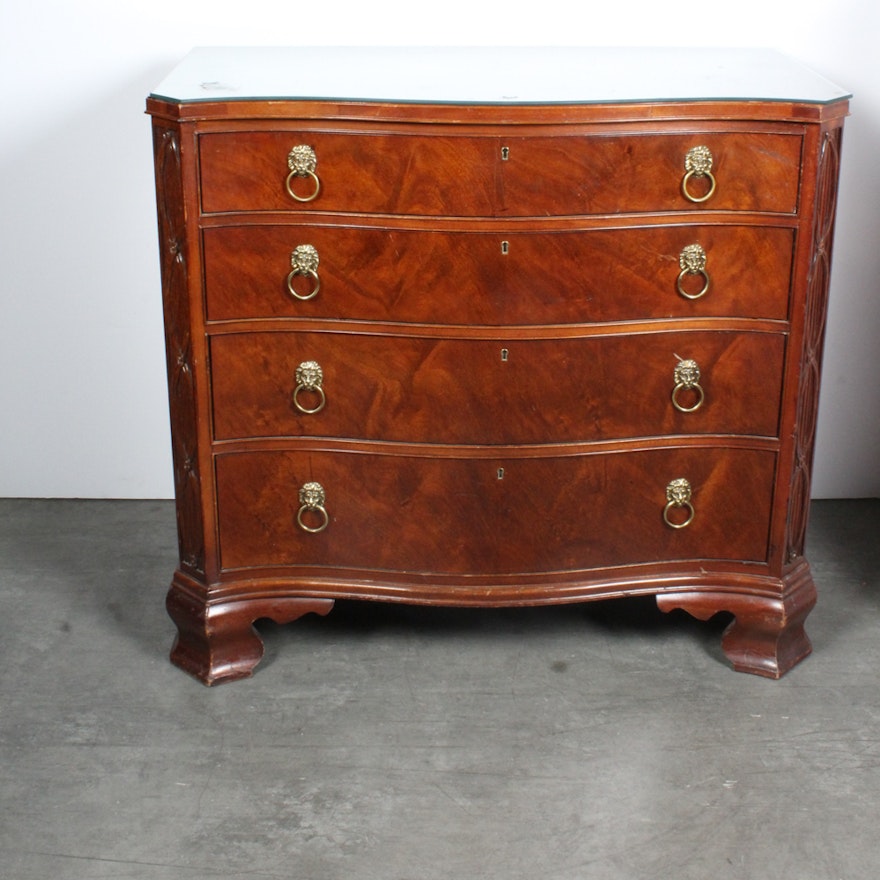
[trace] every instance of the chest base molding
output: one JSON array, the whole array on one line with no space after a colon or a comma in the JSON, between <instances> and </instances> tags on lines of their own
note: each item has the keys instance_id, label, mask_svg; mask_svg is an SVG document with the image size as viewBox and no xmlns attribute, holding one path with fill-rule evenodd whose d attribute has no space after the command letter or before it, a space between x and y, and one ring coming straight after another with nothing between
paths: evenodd
<instances>
[{"instance_id":1,"label":"chest base molding","mask_svg":"<svg viewBox=\"0 0 880 880\"><path fill-rule=\"evenodd\" d=\"M667 572L661 576L648 574L556 582L545 584L508 584L476 589L471 585L450 586L444 595L433 595L426 584L378 584L374 581L340 581L332 579L260 579L227 585L218 598L206 599L204 586L180 570L175 575L165 605L179 631L171 652L172 662L208 686L250 677L263 657L263 644L254 622L263 619L286 625L309 613L325 616L332 610L335 600L367 600L467 608L518 607L560 604L653 595L661 612L682 610L705 622L721 612L734 616L722 634L722 649L735 670L777 680L812 652L803 624L816 602L816 589L807 563L803 561L783 579L743 574L710 576L696 572Z\"/></svg>"}]
</instances>

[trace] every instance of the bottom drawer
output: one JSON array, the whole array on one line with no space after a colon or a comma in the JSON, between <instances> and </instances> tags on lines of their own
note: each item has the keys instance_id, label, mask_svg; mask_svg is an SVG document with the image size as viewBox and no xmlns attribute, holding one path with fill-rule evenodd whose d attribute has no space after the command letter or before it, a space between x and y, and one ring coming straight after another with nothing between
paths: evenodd
<instances>
[{"instance_id":1,"label":"bottom drawer","mask_svg":"<svg viewBox=\"0 0 880 880\"><path fill-rule=\"evenodd\" d=\"M461 576L574 571L609 566L686 559L766 561L776 455L772 451L736 448L685 447L671 449L538 457L426 457L378 453L257 451L219 454L216 461L221 561L223 569L303 566ZM694 519L684 528L672 528L664 519L669 482L684 477L692 488L691 506L669 507L669 522L680 526L692 510ZM326 494L320 510L302 506L299 489L309 482L319 483Z\"/></svg>"}]
</instances>

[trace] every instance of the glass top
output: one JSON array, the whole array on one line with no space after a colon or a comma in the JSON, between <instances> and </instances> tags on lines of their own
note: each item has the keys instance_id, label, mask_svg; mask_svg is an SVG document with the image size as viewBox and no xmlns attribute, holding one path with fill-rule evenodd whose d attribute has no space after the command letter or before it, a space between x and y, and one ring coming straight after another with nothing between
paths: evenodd
<instances>
[{"instance_id":1,"label":"glass top","mask_svg":"<svg viewBox=\"0 0 880 880\"><path fill-rule=\"evenodd\" d=\"M328 100L462 104L576 104L713 100L758 100L825 104L849 98L850 94L798 62L771 50L749 49L514 47L207 47L195 49L150 93L154 97L182 103L227 100Z\"/></svg>"}]
</instances>

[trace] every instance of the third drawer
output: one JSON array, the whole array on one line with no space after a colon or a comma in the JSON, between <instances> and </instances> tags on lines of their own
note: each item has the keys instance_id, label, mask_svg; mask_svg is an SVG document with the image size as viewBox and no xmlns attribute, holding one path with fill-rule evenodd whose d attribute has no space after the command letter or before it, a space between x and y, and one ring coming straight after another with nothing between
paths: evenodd
<instances>
[{"instance_id":1,"label":"third drawer","mask_svg":"<svg viewBox=\"0 0 880 880\"><path fill-rule=\"evenodd\" d=\"M786 335L780 333L690 330L617 335L507 340L292 331L226 333L212 336L211 350L215 437L219 440L289 436L312 436L427 443L482 444L577 442L657 435L715 433L773 437L777 436Z\"/></svg>"}]
</instances>

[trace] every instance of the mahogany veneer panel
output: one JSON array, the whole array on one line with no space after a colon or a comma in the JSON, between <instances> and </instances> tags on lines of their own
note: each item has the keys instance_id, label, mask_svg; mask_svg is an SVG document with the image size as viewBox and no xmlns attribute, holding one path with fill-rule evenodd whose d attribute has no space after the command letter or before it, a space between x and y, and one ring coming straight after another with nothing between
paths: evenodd
<instances>
[{"instance_id":1,"label":"mahogany veneer panel","mask_svg":"<svg viewBox=\"0 0 880 880\"><path fill-rule=\"evenodd\" d=\"M259 452L219 455L217 461L219 519L223 569L293 565L459 575L490 570L500 575L587 569L657 560L712 559L766 561L775 455L771 452L737 449L680 448L627 453L535 458L430 458L384 454ZM334 527L310 536L296 525L298 486L316 479L327 489L327 506ZM686 472L694 485L695 519L688 529L672 530L662 520L667 482Z\"/></svg>"},{"instance_id":2,"label":"mahogany veneer panel","mask_svg":"<svg viewBox=\"0 0 880 880\"><path fill-rule=\"evenodd\" d=\"M320 223L210 227L203 232L208 318L214 320L267 317L294 317L447 324L525 325L693 317L744 317L786 320L788 313L795 231L786 227L677 224L628 228L525 232L510 224L488 232L433 231L402 228L329 225L324 217ZM287 290L291 251L301 244L313 244L320 256L319 273L323 295L300 303ZM705 249L711 290L693 302L678 294L679 258L684 247L696 243ZM691 275L681 282L686 292L698 293L704 281ZM314 284L302 275L294 279L294 289L306 296Z\"/></svg>"},{"instance_id":3,"label":"mahogany veneer panel","mask_svg":"<svg viewBox=\"0 0 880 880\"><path fill-rule=\"evenodd\" d=\"M588 337L511 340L483 340L356 334L254 331L214 336L211 341L214 422L216 439L289 436L322 436L431 443L488 444L571 442L676 434L731 434L777 436L785 336L766 333L687 331ZM296 367L303 361L317 361L323 369L325 404L319 413L302 414L293 402ZM680 412L673 404L674 370L680 357L697 360L705 402L696 412ZM303 408L314 409L321 403L315 392L304 391L299 393ZM696 405L696 391L680 390L676 396L684 408Z\"/></svg>"},{"instance_id":4,"label":"mahogany veneer panel","mask_svg":"<svg viewBox=\"0 0 880 880\"><path fill-rule=\"evenodd\" d=\"M683 197L680 184L685 157L690 148L706 143L715 155L718 171L728 182L711 206L713 210L755 211L793 214L797 208L802 139L798 134L690 129L681 134L651 134L633 128L629 134L575 132L552 136L470 135L436 131L428 135L395 134L379 128L366 132L326 132L312 128L207 134L200 138L202 210L207 212L291 210L290 199L284 190L288 152L298 143L312 147L319 157L323 197L303 207L329 211L440 216L549 216L685 210L694 206ZM302 182L302 196L310 193L310 182Z\"/></svg>"}]
</instances>

